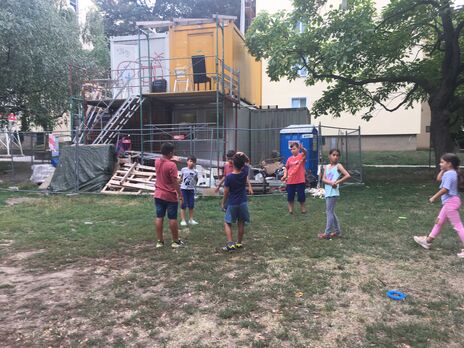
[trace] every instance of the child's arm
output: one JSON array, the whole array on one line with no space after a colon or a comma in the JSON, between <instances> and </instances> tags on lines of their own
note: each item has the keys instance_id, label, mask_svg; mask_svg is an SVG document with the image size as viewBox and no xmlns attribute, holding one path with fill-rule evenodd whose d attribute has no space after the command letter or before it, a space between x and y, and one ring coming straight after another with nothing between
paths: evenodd
<instances>
[{"instance_id":1,"label":"child's arm","mask_svg":"<svg viewBox=\"0 0 464 348\"><path fill-rule=\"evenodd\" d=\"M229 195L229 187L225 186L224 189L224 193L223 198L221 204L222 209L224 210L224 207Z\"/></svg>"},{"instance_id":2,"label":"child's arm","mask_svg":"<svg viewBox=\"0 0 464 348\"><path fill-rule=\"evenodd\" d=\"M326 177L327 166L325 166L323 172L322 182L325 184L332 186L334 183Z\"/></svg>"},{"instance_id":3,"label":"child's arm","mask_svg":"<svg viewBox=\"0 0 464 348\"><path fill-rule=\"evenodd\" d=\"M338 164L338 165L337 169L342 173L342 177L339 180L335 181L334 185L338 185L341 184L346 181L350 179L351 177L347 170L344 168L342 164Z\"/></svg>"},{"instance_id":4,"label":"child's arm","mask_svg":"<svg viewBox=\"0 0 464 348\"><path fill-rule=\"evenodd\" d=\"M223 184L225 180L225 176L223 176L219 182L215 190L216 194L218 192L220 188Z\"/></svg>"},{"instance_id":5,"label":"child's arm","mask_svg":"<svg viewBox=\"0 0 464 348\"><path fill-rule=\"evenodd\" d=\"M443 175L445 172L446 171L442 170L438 173L436 180L436 181L440 182L442 179Z\"/></svg>"},{"instance_id":6,"label":"child's arm","mask_svg":"<svg viewBox=\"0 0 464 348\"><path fill-rule=\"evenodd\" d=\"M303 154L303 159L306 159L307 155L307 151L304 147L302 143L300 143L299 147Z\"/></svg>"},{"instance_id":7,"label":"child's arm","mask_svg":"<svg viewBox=\"0 0 464 348\"><path fill-rule=\"evenodd\" d=\"M432 203L434 202L443 195L448 193L449 192L448 189L444 188L441 188L438 192L429 199L429 202Z\"/></svg>"},{"instance_id":8,"label":"child's arm","mask_svg":"<svg viewBox=\"0 0 464 348\"><path fill-rule=\"evenodd\" d=\"M248 194L253 195L254 193L251 183L248 177L247 177L246 181L247 179Z\"/></svg>"}]
</instances>

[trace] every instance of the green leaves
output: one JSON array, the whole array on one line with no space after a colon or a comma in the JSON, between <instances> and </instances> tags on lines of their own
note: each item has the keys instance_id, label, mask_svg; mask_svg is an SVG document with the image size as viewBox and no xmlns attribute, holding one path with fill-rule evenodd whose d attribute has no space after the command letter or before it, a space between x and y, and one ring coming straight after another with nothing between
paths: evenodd
<instances>
[{"instance_id":1,"label":"green leaves","mask_svg":"<svg viewBox=\"0 0 464 348\"><path fill-rule=\"evenodd\" d=\"M342 111L356 112L363 111L367 120L372 116L372 110L381 107L392 110L399 104L406 107L411 106L412 102L426 99L443 87L443 67L448 68L443 62L445 58L443 33L445 30L443 24L444 12L450 15L455 29L460 21L464 21L463 11L452 8L446 0L429 1L411 0L393 0L381 11L376 9L374 1L368 0L350 0L347 9L331 8L326 0L293 0L294 10L290 12L280 12L275 14L261 13L253 22L246 36L246 41L251 53L259 59L268 59L267 74L275 81L285 78L296 79L295 66L305 66L309 71L305 84L310 85L320 82L328 83L327 89L320 100L315 103L312 112L314 116L330 114L338 117ZM300 33L294 29L298 22L303 23L304 31ZM385 104L393 98L396 102Z\"/></svg>"}]
</instances>

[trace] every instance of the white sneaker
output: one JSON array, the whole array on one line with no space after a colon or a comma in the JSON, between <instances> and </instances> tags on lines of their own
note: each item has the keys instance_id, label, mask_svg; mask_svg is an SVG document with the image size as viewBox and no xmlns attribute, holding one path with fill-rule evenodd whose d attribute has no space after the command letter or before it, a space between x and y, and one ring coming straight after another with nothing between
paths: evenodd
<instances>
[{"instance_id":1,"label":"white sneaker","mask_svg":"<svg viewBox=\"0 0 464 348\"><path fill-rule=\"evenodd\" d=\"M460 258L464 258L464 249L462 249L460 253L457 254L457 257Z\"/></svg>"},{"instance_id":2,"label":"white sneaker","mask_svg":"<svg viewBox=\"0 0 464 348\"><path fill-rule=\"evenodd\" d=\"M200 224L196 221L192 219L190 221L189 219L189 224L192 225L196 225Z\"/></svg>"},{"instance_id":3,"label":"white sneaker","mask_svg":"<svg viewBox=\"0 0 464 348\"><path fill-rule=\"evenodd\" d=\"M180 226L187 226L187 222L184 220L182 220L180 224Z\"/></svg>"},{"instance_id":4,"label":"white sneaker","mask_svg":"<svg viewBox=\"0 0 464 348\"><path fill-rule=\"evenodd\" d=\"M432 243L428 243L427 241L427 237L425 236L415 236L413 237L415 242L420 245L424 248L428 250L431 247Z\"/></svg>"}]
</instances>

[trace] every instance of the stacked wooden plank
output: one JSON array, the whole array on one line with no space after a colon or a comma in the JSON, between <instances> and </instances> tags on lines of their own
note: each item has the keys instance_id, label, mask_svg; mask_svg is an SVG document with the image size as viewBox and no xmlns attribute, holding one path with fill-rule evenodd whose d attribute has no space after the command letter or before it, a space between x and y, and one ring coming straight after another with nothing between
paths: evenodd
<instances>
[{"instance_id":1,"label":"stacked wooden plank","mask_svg":"<svg viewBox=\"0 0 464 348\"><path fill-rule=\"evenodd\" d=\"M142 165L138 163L124 163L115 173L102 190L101 192L107 194L120 194L135 195L153 193L155 189L156 174L154 167Z\"/></svg>"}]
</instances>

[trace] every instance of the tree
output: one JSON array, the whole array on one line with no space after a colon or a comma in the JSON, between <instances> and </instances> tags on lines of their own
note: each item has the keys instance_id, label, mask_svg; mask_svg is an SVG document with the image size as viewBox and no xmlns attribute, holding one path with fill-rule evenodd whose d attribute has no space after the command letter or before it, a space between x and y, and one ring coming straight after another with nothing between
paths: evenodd
<instances>
[{"instance_id":1,"label":"tree","mask_svg":"<svg viewBox=\"0 0 464 348\"><path fill-rule=\"evenodd\" d=\"M108 37L135 34L138 32L135 24L138 21L163 20L167 20L180 17L185 18L207 18L217 13L224 15L239 16L240 8L240 0L158 0L154 1L144 0L96 0L96 3L102 13L104 18L105 32Z\"/></svg>"},{"instance_id":2,"label":"tree","mask_svg":"<svg viewBox=\"0 0 464 348\"><path fill-rule=\"evenodd\" d=\"M38 125L50 130L56 121L68 108L68 66L80 56L81 46L79 39L79 30L75 14L59 1L41 0L20 1L14 0L2 0L0 11L0 113L21 113L21 122L22 130L28 130L31 125Z\"/></svg>"},{"instance_id":3,"label":"tree","mask_svg":"<svg viewBox=\"0 0 464 348\"><path fill-rule=\"evenodd\" d=\"M431 110L431 136L437 160L443 153L453 151L454 147L451 134L462 127L462 119L459 115L464 108L464 66L461 61L462 30L464 26L464 16L462 8L454 8L451 0L393 0L378 14L372 0L349 0L344 8L335 8L323 13L321 7L327 4L327 0L294 0L294 10L290 13L282 12L272 15L263 12L255 19L246 35L248 48L257 59L268 59L267 73L274 82L283 77L295 79L301 66L309 71L305 83L309 86L319 82L327 82L328 86L322 97L314 105L312 112L315 117L330 114L336 117L343 111L354 113L362 111L365 119L369 119L376 108L381 107L389 111L394 111L401 107L411 107L416 101L427 101ZM304 23L302 32L295 29L298 22ZM397 104L392 106L388 103L392 100Z\"/></svg>"}]
</instances>

